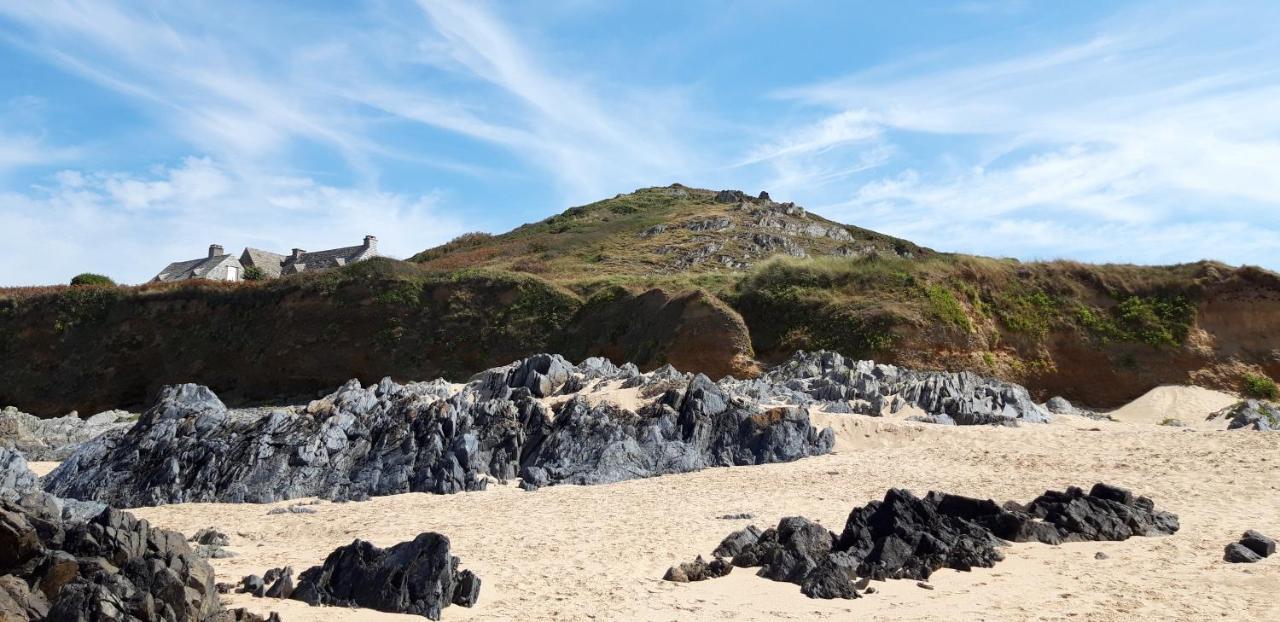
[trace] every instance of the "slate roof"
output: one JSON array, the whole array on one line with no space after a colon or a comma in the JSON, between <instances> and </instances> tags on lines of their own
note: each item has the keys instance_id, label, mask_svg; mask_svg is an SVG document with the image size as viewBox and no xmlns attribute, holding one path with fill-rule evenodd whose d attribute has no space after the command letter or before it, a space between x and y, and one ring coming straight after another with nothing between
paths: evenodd
<instances>
[{"instance_id":1,"label":"slate roof","mask_svg":"<svg viewBox=\"0 0 1280 622\"><path fill-rule=\"evenodd\" d=\"M229 258L235 260L234 256L227 254L171 263L156 276L154 281L167 282L198 278L203 278Z\"/></svg>"},{"instance_id":2,"label":"slate roof","mask_svg":"<svg viewBox=\"0 0 1280 622\"><path fill-rule=\"evenodd\" d=\"M246 247L242 254L240 260L245 267L254 266L262 270L265 277L270 278L275 278L281 275L283 264L290 257L268 251Z\"/></svg>"},{"instance_id":3,"label":"slate roof","mask_svg":"<svg viewBox=\"0 0 1280 622\"><path fill-rule=\"evenodd\" d=\"M376 251L367 246L362 245L312 252L304 252L296 261L291 257L286 257L282 272L288 274L342 266L369 258L376 255Z\"/></svg>"}]
</instances>

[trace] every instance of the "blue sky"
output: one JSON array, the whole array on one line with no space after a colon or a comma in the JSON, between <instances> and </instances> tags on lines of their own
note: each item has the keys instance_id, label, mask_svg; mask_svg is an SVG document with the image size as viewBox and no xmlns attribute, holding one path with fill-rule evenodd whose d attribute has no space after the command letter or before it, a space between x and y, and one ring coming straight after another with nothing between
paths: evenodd
<instances>
[{"instance_id":1,"label":"blue sky","mask_svg":"<svg viewBox=\"0 0 1280 622\"><path fill-rule=\"evenodd\" d=\"M469 230L503 231L576 205L642 187L673 183L768 192L835 219L895 234L937 249L1022 258L1157 263L1213 259L1280 269L1280 3L954 2L453 2L398 0L278 3L245 2L0 0L0 285L56 283L84 270L104 272L124 282L144 282L171 260L199 257L210 243L286 250L357 244L365 233L376 234L387 254L404 257Z\"/></svg>"}]
</instances>

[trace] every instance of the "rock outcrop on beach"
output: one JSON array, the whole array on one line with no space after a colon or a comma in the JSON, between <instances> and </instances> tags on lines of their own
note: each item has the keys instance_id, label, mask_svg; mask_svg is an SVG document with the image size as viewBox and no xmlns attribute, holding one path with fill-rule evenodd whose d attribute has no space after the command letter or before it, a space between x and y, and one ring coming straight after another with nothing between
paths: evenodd
<instances>
[{"instance_id":1,"label":"rock outcrop on beach","mask_svg":"<svg viewBox=\"0 0 1280 622\"><path fill-rule=\"evenodd\" d=\"M56 508L34 507L3 501L0 506L0 620L145 620L200 621L210 619L247 619L223 612L214 588L213 570L193 553L179 533L153 527L123 512L108 508L86 522L64 521Z\"/></svg>"},{"instance_id":2,"label":"rock outcrop on beach","mask_svg":"<svg viewBox=\"0 0 1280 622\"><path fill-rule=\"evenodd\" d=\"M833 432L815 430L802 406L763 406L700 375L690 377L667 369L641 375L633 366L616 367L604 359L590 359L577 367L557 355L540 355L482 373L461 388L441 380L400 385L387 379L366 388L354 380L302 410L283 410L252 418L227 409L209 388L189 384L168 387L130 430L110 432L89 442L44 479L45 489L57 495L127 507L187 502L267 502L309 496L346 500L409 492L449 493L483 489L491 478L503 481L520 477L526 489L555 484L598 484L713 467L789 461L830 451ZM586 384L603 380L653 393L655 398L633 411L606 402L594 403L583 394Z\"/></svg>"},{"instance_id":3,"label":"rock outcrop on beach","mask_svg":"<svg viewBox=\"0 0 1280 622\"><path fill-rule=\"evenodd\" d=\"M731 383L734 391L762 400L802 405L815 402L827 404L826 410L877 416L900 411L906 405L924 410L926 422L956 425L1016 425L1020 422L1043 423L1052 419L1049 411L1036 404L1025 387L968 372L958 373L910 370L868 361L850 360L836 352L819 351L797 353L759 378Z\"/></svg>"},{"instance_id":4,"label":"rock outcrop on beach","mask_svg":"<svg viewBox=\"0 0 1280 622\"><path fill-rule=\"evenodd\" d=\"M967 570L977 567L991 567L1004 558L999 549L1010 542L1039 542L1052 545L1077 541L1119 541L1133 537L1175 534L1179 527L1176 515L1156 510L1152 501L1127 490L1099 483L1087 493L1075 486L1062 492L1050 490L1025 506L1012 502L1004 504L933 491L921 499L899 488L888 490L883 500L852 510L840 535L832 532L821 525L802 517L783 518L776 528L761 530L753 526L729 535L716 550L715 556L731 556L734 567L758 567L758 575L772 580L800 584L803 594L816 598L856 598L867 580L907 579L924 581L940 568Z\"/></svg>"},{"instance_id":5,"label":"rock outcrop on beach","mask_svg":"<svg viewBox=\"0 0 1280 622\"><path fill-rule=\"evenodd\" d=\"M10 407L0 410L0 447L17 450L29 461L61 461L70 456L79 445L106 432L131 426L136 416L128 412L115 410L102 412L82 420L74 413L61 417L42 419Z\"/></svg>"},{"instance_id":6,"label":"rock outcrop on beach","mask_svg":"<svg viewBox=\"0 0 1280 622\"><path fill-rule=\"evenodd\" d=\"M416 614L435 620L440 619L442 609L452 604L468 607L475 605L479 597L481 580L469 570L459 570L459 558L451 555L449 539L439 533L421 533L416 539L383 549L361 539L334 550L321 565L309 568L298 577L297 587L286 597L316 605L368 608L386 612Z\"/></svg>"},{"instance_id":7,"label":"rock outcrop on beach","mask_svg":"<svg viewBox=\"0 0 1280 622\"><path fill-rule=\"evenodd\" d=\"M1276 552L1277 545L1275 540L1255 530L1247 530L1238 541L1227 545L1224 551L1224 561L1231 563L1254 563L1271 556Z\"/></svg>"},{"instance_id":8,"label":"rock outcrop on beach","mask_svg":"<svg viewBox=\"0 0 1280 622\"><path fill-rule=\"evenodd\" d=\"M1224 416L1229 419L1227 429L1236 429L1262 431L1280 431L1280 405L1273 403L1248 398L1218 413L1214 413L1213 417Z\"/></svg>"}]
</instances>

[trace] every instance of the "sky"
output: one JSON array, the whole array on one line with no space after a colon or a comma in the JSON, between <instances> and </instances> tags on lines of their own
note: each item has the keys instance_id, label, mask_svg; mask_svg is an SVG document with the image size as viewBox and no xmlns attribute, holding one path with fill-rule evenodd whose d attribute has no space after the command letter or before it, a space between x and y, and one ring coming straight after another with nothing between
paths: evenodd
<instances>
[{"instance_id":1,"label":"sky","mask_svg":"<svg viewBox=\"0 0 1280 622\"><path fill-rule=\"evenodd\" d=\"M281 2L153 0L0 0L0 286L59 283L87 270L127 283L145 282L171 261L202 257L213 242L237 253L245 246L281 251L355 245L372 233L385 254L403 258L470 230L501 232L578 205L644 187L674 184L769 193L836 220L896 235L938 250L1006 257L1165 264L1209 259L1280 268L1280 2L782 1L623 2L614 0Z\"/></svg>"}]
</instances>

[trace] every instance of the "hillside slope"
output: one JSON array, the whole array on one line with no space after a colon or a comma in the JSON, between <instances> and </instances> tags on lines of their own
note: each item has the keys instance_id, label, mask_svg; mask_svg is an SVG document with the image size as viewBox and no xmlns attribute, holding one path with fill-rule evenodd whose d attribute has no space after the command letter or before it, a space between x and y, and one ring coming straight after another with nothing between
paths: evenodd
<instances>
[{"instance_id":1,"label":"hillside slope","mask_svg":"<svg viewBox=\"0 0 1280 622\"><path fill-rule=\"evenodd\" d=\"M424 251L410 259L432 270L483 267L530 273L561 282L579 283L608 278L637 279L725 274L748 269L770 256L919 257L933 253L907 241L821 218L792 203L773 202L765 192L756 198L732 189L718 192L676 185L648 188L578 207L500 235L469 234L447 244Z\"/></svg>"},{"instance_id":2,"label":"hillside slope","mask_svg":"<svg viewBox=\"0 0 1280 622\"><path fill-rule=\"evenodd\" d=\"M1164 383L1190 383L1231 390L1267 388L1268 376L1280 378L1280 274L1207 262L1167 267L1020 262L935 252L899 239L823 219L796 206L734 191L715 192L676 186L641 190L577 208L501 235L470 234L401 262L381 258L328 272L253 284L184 283L176 286L128 288L82 287L0 291L0 401L43 416L143 403L164 383L199 382L236 401L298 399L354 376L370 383L387 374L402 381L445 375L454 379L544 350L578 359L598 354L649 369L668 363L688 371L746 376L797 351L822 349L925 369L970 370L1025 384L1040 400L1056 394L1097 407L1116 406Z\"/></svg>"}]
</instances>

